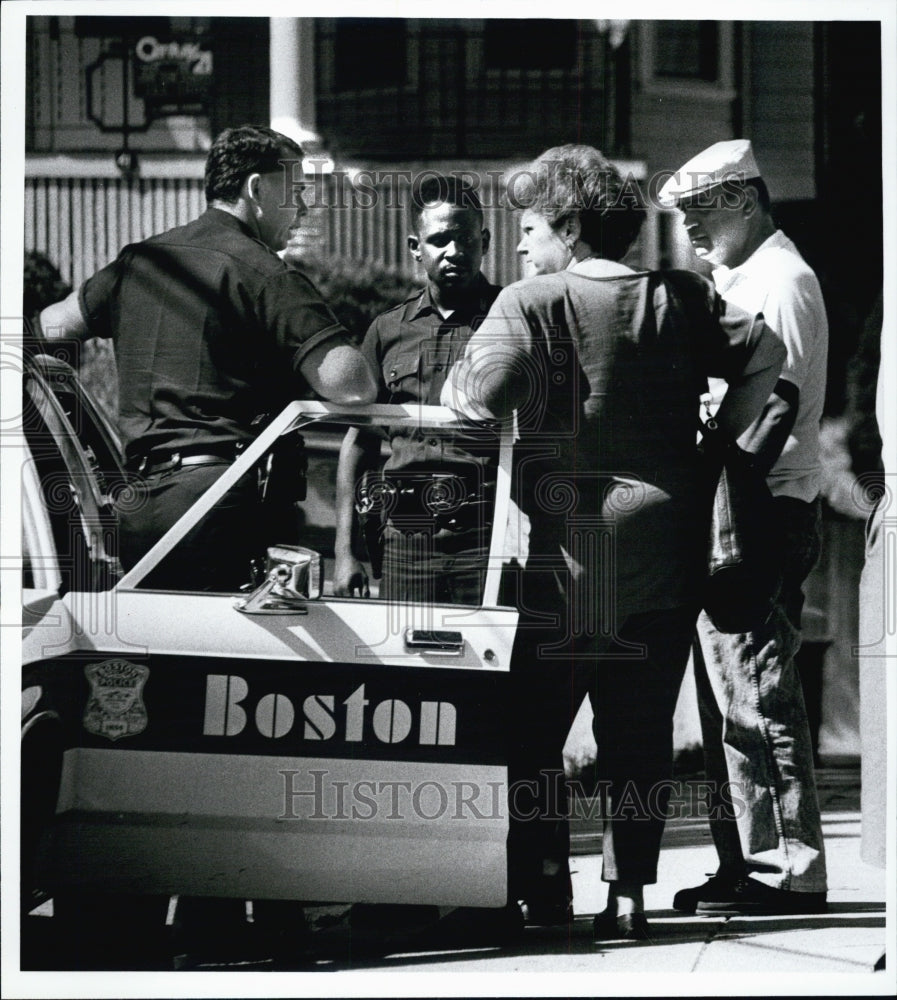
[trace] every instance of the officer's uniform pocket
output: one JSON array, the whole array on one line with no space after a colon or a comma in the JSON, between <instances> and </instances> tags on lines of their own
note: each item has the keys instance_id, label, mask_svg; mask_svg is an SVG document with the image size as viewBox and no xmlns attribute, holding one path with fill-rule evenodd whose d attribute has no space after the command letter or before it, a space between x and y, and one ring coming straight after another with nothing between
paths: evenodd
<instances>
[{"instance_id":1,"label":"officer's uniform pocket","mask_svg":"<svg viewBox=\"0 0 897 1000\"><path fill-rule=\"evenodd\" d=\"M387 364L383 366L383 377L390 397L388 402L395 403L401 403L422 400L421 359L419 352L401 354L394 358Z\"/></svg>"}]
</instances>

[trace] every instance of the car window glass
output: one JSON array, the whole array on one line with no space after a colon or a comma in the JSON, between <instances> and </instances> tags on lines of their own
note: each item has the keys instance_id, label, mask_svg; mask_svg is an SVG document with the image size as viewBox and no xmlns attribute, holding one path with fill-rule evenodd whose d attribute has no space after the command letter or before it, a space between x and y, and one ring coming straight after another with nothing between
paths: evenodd
<instances>
[{"instance_id":1,"label":"car window glass","mask_svg":"<svg viewBox=\"0 0 897 1000\"><path fill-rule=\"evenodd\" d=\"M407 601L478 606L481 602L494 505L494 481L485 484L479 468L431 471L421 469L397 475L388 470L390 449L384 435L374 432L384 438L378 467L368 471L357 487L353 551L366 570L372 601ZM347 428L334 422L283 435L275 448L234 486L237 498L259 491L265 498L256 524L239 514L229 521L227 500L218 503L137 585L138 589L246 593L265 580L267 550L273 546L300 546L321 554L324 598L333 598L336 488L336 474L340 447ZM223 464L182 471L177 478L212 485L227 466ZM197 575L210 572L220 585L211 587L195 583ZM448 431L427 431L428 441L435 436L450 436ZM430 553L434 555L436 571L429 571ZM155 478L164 484L167 472Z\"/></svg>"},{"instance_id":2,"label":"car window glass","mask_svg":"<svg viewBox=\"0 0 897 1000\"><path fill-rule=\"evenodd\" d=\"M67 366L59 366L54 370L48 371L46 376L48 387L59 404L74 431L91 471L96 488L98 504L111 504L113 496L124 486L125 479L117 436L106 420L79 386L74 372Z\"/></svg>"},{"instance_id":3,"label":"car window glass","mask_svg":"<svg viewBox=\"0 0 897 1000\"><path fill-rule=\"evenodd\" d=\"M72 425L42 377L32 371L23 382L23 423L26 439L40 485L41 501L49 518L58 558L63 590L95 591L110 589L121 574L115 552L115 532L111 511L98 505L99 487Z\"/></svg>"}]
</instances>

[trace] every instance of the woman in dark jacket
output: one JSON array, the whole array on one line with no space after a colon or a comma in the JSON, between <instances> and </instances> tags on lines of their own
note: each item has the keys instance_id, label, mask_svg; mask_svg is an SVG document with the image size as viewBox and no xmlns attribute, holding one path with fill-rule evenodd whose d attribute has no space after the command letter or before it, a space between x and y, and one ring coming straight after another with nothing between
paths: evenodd
<instances>
[{"instance_id":1,"label":"woman in dark jacket","mask_svg":"<svg viewBox=\"0 0 897 1000\"><path fill-rule=\"evenodd\" d=\"M564 738L586 689L595 711L598 785L604 818L603 879L610 882L607 909L595 918L596 937L648 937L642 886L654 882L672 772L672 718L698 611L709 518L706 480L696 445L699 404L709 374L725 378L730 387L716 418L723 432L734 439L762 411L781 368L785 348L761 320L724 303L705 279L689 272L647 272L622 263L645 216L636 190L599 151L587 146L561 146L543 152L530 169L519 245L529 276L503 290L446 383L441 402L477 419L506 418L516 411L515 500L529 520L529 552L517 588L521 619L513 665L514 779L557 772ZM520 890L527 898L544 898L567 879L564 838L548 843L559 827L544 823L511 825L531 865ZM549 797L538 806L556 811L562 803Z\"/></svg>"}]
</instances>

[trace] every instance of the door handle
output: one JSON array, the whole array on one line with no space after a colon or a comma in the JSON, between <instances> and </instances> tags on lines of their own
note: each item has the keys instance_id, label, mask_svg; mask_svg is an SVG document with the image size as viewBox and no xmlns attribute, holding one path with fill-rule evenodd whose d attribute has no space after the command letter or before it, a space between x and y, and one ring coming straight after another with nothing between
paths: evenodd
<instances>
[{"instance_id":1,"label":"door handle","mask_svg":"<svg viewBox=\"0 0 897 1000\"><path fill-rule=\"evenodd\" d=\"M443 655L460 656L464 648L464 640L461 632L455 631L443 631L410 629L405 629L404 640L406 649L413 652L425 652Z\"/></svg>"}]
</instances>

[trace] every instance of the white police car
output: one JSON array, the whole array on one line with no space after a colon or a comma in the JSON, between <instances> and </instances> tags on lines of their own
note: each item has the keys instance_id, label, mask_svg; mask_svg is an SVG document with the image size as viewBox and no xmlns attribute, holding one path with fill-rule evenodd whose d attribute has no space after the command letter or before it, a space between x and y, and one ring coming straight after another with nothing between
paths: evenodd
<instances>
[{"instance_id":1,"label":"white police car","mask_svg":"<svg viewBox=\"0 0 897 1000\"><path fill-rule=\"evenodd\" d=\"M22 885L26 910L38 892L62 901L97 892L116 898L167 900L171 896L503 907L507 898L507 778L503 702L517 613L497 603L503 532L507 519L510 440L504 440L483 606L406 605L334 596L317 554L292 547L270 549L269 573L253 595L153 590L144 584L149 574L238 478L259 462L282 436L304 432L312 453L325 425L337 441L348 423L457 427L450 411L434 407L336 407L318 402L290 404L137 566L123 575L114 556L112 495L128 486L114 433L64 363L39 357L28 362L25 375L23 502L24 630L22 688ZM333 484L311 484L305 522L314 536L316 498Z\"/></svg>"}]
</instances>

